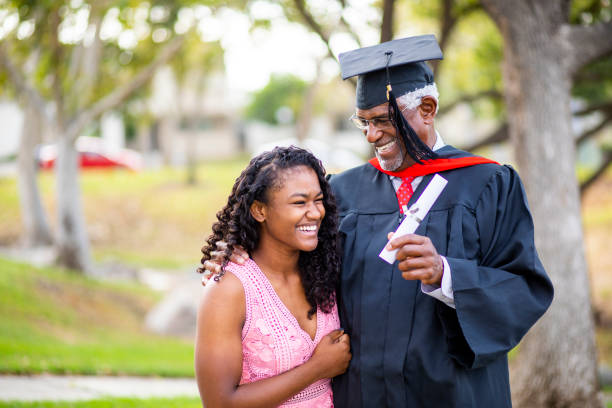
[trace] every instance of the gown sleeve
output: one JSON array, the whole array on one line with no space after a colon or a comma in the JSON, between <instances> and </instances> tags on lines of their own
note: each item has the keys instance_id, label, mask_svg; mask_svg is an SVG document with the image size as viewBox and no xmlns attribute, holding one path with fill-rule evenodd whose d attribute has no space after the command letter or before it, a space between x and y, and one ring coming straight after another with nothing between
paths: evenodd
<instances>
[{"instance_id":1,"label":"gown sleeve","mask_svg":"<svg viewBox=\"0 0 612 408\"><path fill-rule=\"evenodd\" d=\"M534 228L523 187L517 173L509 166L500 166L480 194L474 210L480 250L477 259L460 259L446 256L452 272L452 282L456 310L438 302L437 312L442 324L451 357L464 367L471 368L482 367L515 347L528 330L550 305L553 295L553 288L538 257L534 242Z\"/></svg>"}]
</instances>

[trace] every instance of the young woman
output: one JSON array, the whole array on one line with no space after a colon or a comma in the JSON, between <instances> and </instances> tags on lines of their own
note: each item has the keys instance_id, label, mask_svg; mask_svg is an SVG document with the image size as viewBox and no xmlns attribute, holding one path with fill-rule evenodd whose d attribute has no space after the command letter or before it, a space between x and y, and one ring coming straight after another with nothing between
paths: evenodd
<instances>
[{"instance_id":1,"label":"young woman","mask_svg":"<svg viewBox=\"0 0 612 408\"><path fill-rule=\"evenodd\" d=\"M202 263L213 258L216 241L226 241L225 255L227 260L235 247L242 246L251 257L243 265L227 262L224 269L206 287L198 315L195 359L196 375L202 401L206 408L225 407L274 407L285 404L292 407L333 407L330 378L345 372L351 357L348 336L340 330L335 298L335 290L339 277L340 260L337 250L337 220L336 207L321 164L311 153L295 147L277 148L254 158L236 181L226 206L217 214L218 222L213 225L213 232L203 249Z\"/></svg>"}]
</instances>

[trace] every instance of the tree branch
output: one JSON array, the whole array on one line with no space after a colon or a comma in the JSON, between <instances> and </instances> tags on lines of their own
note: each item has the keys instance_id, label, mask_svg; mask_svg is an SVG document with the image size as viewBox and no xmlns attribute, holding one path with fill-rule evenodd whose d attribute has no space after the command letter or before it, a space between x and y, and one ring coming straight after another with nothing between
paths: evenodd
<instances>
[{"instance_id":1,"label":"tree branch","mask_svg":"<svg viewBox=\"0 0 612 408\"><path fill-rule=\"evenodd\" d=\"M50 70L52 74L52 93L56 108L56 120L60 127L63 128L65 124L64 99L63 82L61 72L61 68L63 63L64 53L63 47L59 41L59 33L60 19L59 10L54 9L50 16L51 30L50 34L51 52L51 59Z\"/></svg>"},{"instance_id":2,"label":"tree branch","mask_svg":"<svg viewBox=\"0 0 612 408\"><path fill-rule=\"evenodd\" d=\"M612 21L594 24L590 26L574 25L567 24L563 26L564 35L571 48L570 51L574 55L570 60L570 74L574 75L581 67L594 60L601 57L612 53L612 41L606 40L612 37Z\"/></svg>"},{"instance_id":3,"label":"tree branch","mask_svg":"<svg viewBox=\"0 0 612 408\"><path fill-rule=\"evenodd\" d=\"M308 27L319 36L326 46L328 51L328 55L332 58L337 61L337 59L332 50L330 46L329 36L323 29L315 20L313 16L309 13L306 7L304 0L294 0L294 4ZM349 78L348 81L354 85L352 86L356 86L356 80L353 78Z\"/></svg>"},{"instance_id":4,"label":"tree branch","mask_svg":"<svg viewBox=\"0 0 612 408\"><path fill-rule=\"evenodd\" d=\"M573 79L574 84L578 82L600 82L609 79L610 77L609 73L605 72L598 73L592 72L586 72L583 70L579 69L574 76Z\"/></svg>"},{"instance_id":5,"label":"tree branch","mask_svg":"<svg viewBox=\"0 0 612 408\"><path fill-rule=\"evenodd\" d=\"M473 94L465 95L446 105L440 107L438 114L444 114L454 109L458 105L462 103L471 103L479 99L486 98L491 97L489 98L501 99L503 96L499 91L495 90L486 90Z\"/></svg>"},{"instance_id":6,"label":"tree branch","mask_svg":"<svg viewBox=\"0 0 612 408\"><path fill-rule=\"evenodd\" d=\"M45 100L35 88L28 83L26 79L21 73L25 71L15 66L15 65L6 51L4 45L5 42L0 41L0 66L3 66L7 72L18 95L28 100L28 105L31 105L45 122L45 126L53 127L53 122L47 113Z\"/></svg>"},{"instance_id":7,"label":"tree branch","mask_svg":"<svg viewBox=\"0 0 612 408\"><path fill-rule=\"evenodd\" d=\"M584 182L580 184L580 192L582 198L585 192L599 177L605 173L607 168L612 164L612 149L604 150L604 157L600 165L592 175L587 178Z\"/></svg>"},{"instance_id":8,"label":"tree branch","mask_svg":"<svg viewBox=\"0 0 612 408\"><path fill-rule=\"evenodd\" d=\"M612 120L612 112L608 112L602 121L598 124L590 129L587 130L580 135L576 139L576 143L579 144L583 142L591 137L595 135L601 130L607 126Z\"/></svg>"},{"instance_id":9,"label":"tree branch","mask_svg":"<svg viewBox=\"0 0 612 408\"><path fill-rule=\"evenodd\" d=\"M305 0L294 0L294 4L308 27L318 35L325 44L328 50L328 53L331 57L335 58L330 46L329 41L329 34L325 33L322 27L318 24L314 18L306 8Z\"/></svg>"},{"instance_id":10,"label":"tree branch","mask_svg":"<svg viewBox=\"0 0 612 408\"><path fill-rule=\"evenodd\" d=\"M573 112L574 115L578 116L582 116L590 114L594 112L601 111L612 112L612 101L606 101L606 102L594 104L578 111Z\"/></svg>"},{"instance_id":11,"label":"tree branch","mask_svg":"<svg viewBox=\"0 0 612 408\"><path fill-rule=\"evenodd\" d=\"M505 0L481 0L481 3L487 14L491 17L503 33L507 27L509 19L510 20L520 12L530 12L525 10L526 6L524 1L512 1L512 2ZM517 7L522 10L518 12Z\"/></svg>"},{"instance_id":12,"label":"tree branch","mask_svg":"<svg viewBox=\"0 0 612 408\"><path fill-rule=\"evenodd\" d=\"M441 19L440 26L440 32L439 45L441 50L444 51L446 44L448 41L451 32L457 21L457 19L452 12L452 8L453 0L443 0L442 5L442 10L440 18ZM430 62L434 74L434 78L437 76L440 62L440 60L434 60Z\"/></svg>"},{"instance_id":13,"label":"tree branch","mask_svg":"<svg viewBox=\"0 0 612 408\"><path fill-rule=\"evenodd\" d=\"M393 26L394 4L394 0L383 0L383 4L382 11L383 12L381 25L380 36L380 43L390 41L393 37L394 28Z\"/></svg>"},{"instance_id":14,"label":"tree branch","mask_svg":"<svg viewBox=\"0 0 612 408\"><path fill-rule=\"evenodd\" d=\"M340 20L342 24L351 37L355 40L358 46L358 47L362 47L362 44L360 39L348 22L346 20L343 15L343 13L341 13ZM341 0L339 1L341 5L343 10L346 8L346 0Z\"/></svg>"},{"instance_id":15,"label":"tree branch","mask_svg":"<svg viewBox=\"0 0 612 408\"><path fill-rule=\"evenodd\" d=\"M444 0L442 6L442 10L440 18L440 29L439 46L443 52L459 19L466 16L475 11L481 9L480 3L472 3L460 8L453 9L454 1L452 0ZM435 77L437 76L439 67L441 62L439 59L430 61Z\"/></svg>"},{"instance_id":16,"label":"tree branch","mask_svg":"<svg viewBox=\"0 0 612 408\"><path fill-rule=\"evenodd\" d=\"M470 145L464 147L461 149L468 151L473 151L492 144L496 143L500 143L505 141L509 139L508 124L507 122L503 122L499 127L488 136Z\"/></svg>"},{"instance_id":17,"label":"tree branch","mask_svg":"<svg viewBox=\"0 0 612 408\"><path fill-rule=\"evenodd\" d=\"M70 124L66 133L69 138L74 141L85 127L92 121L104 113L116 107L128 98L145 84L153 75L158 68L163 65L178 52L185 39L184 35L176 37L161 50L153 62L144 68L127 84L118 88L114 91L100 100L88 109L84 111L79 112Z\"/></svg>"},{"instance_id":18,"label":"tree branch","mask_svg":"<svg viewBox=\"0 0 612 408\"><path fill-rule=\"evenodd\" d=\"M90 16L90 27L93 27L94 34L92 43L87 46L83 44L81 50L80 61L78 61L80 74L77 80L76 86L73 88L81 95L74 99L79 100L84 104L90 102L94 90L94 86L100 73L100 63L104 46L100 37L100 31L102 23L102 17L101 12L97 7L93 7Z\"/></svg>"},{"instance_id":19,"label":"tree branch","mask_svg":"<svg viewBox=\"0 0 612 408\"><path fill-rule=\"evenodd\" d=\"M560 3L560 8L562 13L565 18L564 22L565 21L568 21L570 17L571 9L571 5L572 1L570 0L561 0Z\"/></svg>"}]
</instances>

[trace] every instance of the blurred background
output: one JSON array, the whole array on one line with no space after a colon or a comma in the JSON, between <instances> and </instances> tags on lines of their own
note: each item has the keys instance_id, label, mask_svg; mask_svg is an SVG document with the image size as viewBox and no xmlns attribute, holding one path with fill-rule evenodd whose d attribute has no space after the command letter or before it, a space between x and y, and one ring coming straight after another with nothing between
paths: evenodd
<instances>
[{"instance_id":1,"label":"blurred background","mask_svg":"<svg viewBox=\"0 0 612 408\"><path fill-rule=\"evenodd\" d=\"M147 1L130 0L0 1L0 373L34 380L37 374L193 378L193 338L197 303L202 291L196 271L204 241L237 176L253 155L278 145L298 144L317 154L331 174L361 164L370 157L370 146L348 119L354 110L354 82L339 79L338 53L405 36L435 33L444 52L444 60L433 64L441 100L436 126L446 143L515 166L523 178L533 212L542 259L558 291L549 317L525 344L525 355L541 355L545 364L530 365L520 358L522 347L512 353L513 391L532 396L524 379L527 371L543 394L538 405L514 401L519 406L612 406L612 194L612 8L609 0L535 1L518 0L511 9L500 0L313 0ZM0 407L67 406L200 406L195 394L173 396L102 392L83 398L31 394L28 387L12 390L0 379ZM81 402L29 403L25 400L85 399Z\"/></svg>"}]
</instances>

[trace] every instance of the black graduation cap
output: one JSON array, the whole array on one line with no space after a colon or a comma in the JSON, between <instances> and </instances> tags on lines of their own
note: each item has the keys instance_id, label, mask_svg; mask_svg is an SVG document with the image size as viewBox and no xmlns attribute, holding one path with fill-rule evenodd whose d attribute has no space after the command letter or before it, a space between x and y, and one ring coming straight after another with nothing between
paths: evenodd
<instances>
[{"instance_id":1,"label":"black graduation cap","mask_svg":"<svg viewBox=\"0 0 612 408\"><path fill-rule=\"evenodd\" d=\"M362 48L339 54L342 78L346 79L357 75L356 106L360 109L368 109L389 101L389 114L406 145L407 151L416 162L437 156L421 141L401 113L395 100L395 95L400 96L433 83L434 79L433 73L424 61L443 58L441 50L434 36L430 34L388 41L374 46Z\"/></svg>"}]
</instances>

